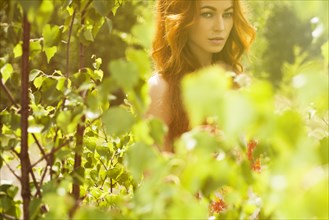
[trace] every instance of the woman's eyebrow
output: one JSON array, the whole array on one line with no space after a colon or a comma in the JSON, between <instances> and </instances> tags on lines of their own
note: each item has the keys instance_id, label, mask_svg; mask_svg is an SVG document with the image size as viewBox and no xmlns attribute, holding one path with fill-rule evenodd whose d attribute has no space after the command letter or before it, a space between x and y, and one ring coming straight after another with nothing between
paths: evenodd
<instances>
[{"instance_id":1,"label":"woman's eyebrow","mask_svg":"<svg viewBox=\"0 0 329 220\"><path fill-rule=\"evenodd\" d=\"M202 6L201 9L209 9L214 11L218 10L216 8L211 6L205 5L206 6Z\"/></svg>"},{"instance_id":2,"label":"woman's eyebrow","mask_svg":"<svg viewBox=\"0 0 329 220\"><path fill-rule=\"evenodd\" d=\"M232 6L228 7L228 8L223 11L226 12L234 8L232 7L234 6Z\"/></svg>"},{"instance_id":3,"label":"woman's eyebrow","mask_svg":"<svg viewBox=\"0 0 329 220\"><path fill-rule=\"evenodd\" d=\"M214 11L218 11L217 10L215 7L207 5L203 6L202 5L201 9L209 9ZM230 10L233 9L233 6L232 6L228 7L228 8L224 10L225 12Z\"/></svg>"}]
</instances>

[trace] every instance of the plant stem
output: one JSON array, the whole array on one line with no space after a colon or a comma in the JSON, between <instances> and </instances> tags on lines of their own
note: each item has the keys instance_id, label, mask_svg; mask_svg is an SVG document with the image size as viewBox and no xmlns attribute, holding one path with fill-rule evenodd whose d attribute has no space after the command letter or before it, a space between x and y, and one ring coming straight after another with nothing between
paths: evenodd
<instances>
[{"instance_id":1,"label":"plant stem","mask_svg":"<svg viewBox=\"0 0 329 220\"><path fill-rule=\"evenodd\" d=\"M30 160L28 150L28 115L29 99L28 95L29 81L28 74L29 76L29 52L30 30L30 24L27 19L27 15L24 11L23 20L23 44L22 65L22 69L21 80L22 84L21 97L21 148L20 156L21 166L21 179L22 191L21 193L23 201L23 220L29 220L29 215L30 191L29 178L30 164Z\"/></svg>"},{"instance_id":2,"label":"plant stem","mask_svg":"<svg viewBox=\"0 0 329 220\"><path fill-rule=\"evenodd\" d=\"M76 12L75 9L72 16L72 18L69 29L68 38L66 49L66 84L69 76L69 68L70 62L69 64L70 58L70 42L72 33L73 23L74 25L74 20Z\"/></svg>"}]
</instances>

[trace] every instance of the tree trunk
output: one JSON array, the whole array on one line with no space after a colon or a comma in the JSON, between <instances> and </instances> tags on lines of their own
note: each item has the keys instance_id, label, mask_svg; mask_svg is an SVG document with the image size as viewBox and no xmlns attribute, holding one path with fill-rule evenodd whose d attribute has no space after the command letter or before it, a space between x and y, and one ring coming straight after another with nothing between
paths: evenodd
<instances>
[{"instance_id":1,"label":"tree trunk","mask_svg":"<svg viewBox=\"0 0 329 220\"><path fill-rule=\"evenodd\" d=\"M28 126L29 98L28 94L29 82L29 52L30 30L30 23L28 22L26 13L24 13L23 22L23 45L22 66L21 83L22 88L21 93L21 150L20 154L21 166L21 179L22 191L21 193L23 201L23 220L29 220L29 212L30 192L29 179L30 161L28 150Z\"/></svg>"}]
</instances>

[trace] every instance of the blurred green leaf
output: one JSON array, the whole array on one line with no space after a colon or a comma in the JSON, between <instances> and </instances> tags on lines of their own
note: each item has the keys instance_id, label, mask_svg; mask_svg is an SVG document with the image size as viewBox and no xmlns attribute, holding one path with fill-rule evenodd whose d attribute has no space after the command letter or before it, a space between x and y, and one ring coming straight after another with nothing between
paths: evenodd
<instances>
[{"instance_id":1,"label":"blurred green leaf","mask_svg":"<svg viewBox=\"0 0 329 220\"><path fill-rule=\"evenodd\" d=\"M136 64L138 68L139 75L142 76L148 76L151 71L149 57L146 52L142 50L138 50L130 48L129 47L126 51L126 54L127 60Z\"/></svg>"},{"instance_id":2,"label":"blurred green leaf","mask_svg":"<svg viewBox=\"0 0 329 220\"><path fill-rule=\"evenodd\" d=\"M40 211L40 208L42 204L42 200L40 199L32 199L34 200L30 201L29 209L30 215L30 219L37 219L37 217Z\"/></svg>"},{"instance_id":3,"label":"blurred green leaf","mask_svg":"<svg viewBox=\"0 0 329 220\"><path fill-rule=\"evenodd\" d=\"M164 139L164 137L167 131L168 130L163 122L159 119L154 118L149 121L150 131L150 136L154 139L155 143L161 146L162 146Z\"/></svg>"},{"instance_id":4,"label":"blurred green leaf","mask_svg":"<svg viewBox=\"0 0 329 220\"><path fill-rule=\"evenodd\" d=\"M113 107L108 110L103 114L102 119L104 125L107 133L114 136L119 135L121 135L130 132L131 128L135 121L134 117L131 113L124 109L119 107Z\"/></svg>"},{"instance_id":5,"label":"blurred green leaf","mask_svg":"<svg viewBox=\"0 0 329 220\"><path fill-rule=\"evenodd\" d=\"M322 54L324 58L324 67L328 67L329 63L329 51L328 53L329 49L329 41L328 41L324 44L323 44L321 48Z\"/></svg>"},{"instance_id":6,"label":"blurred green leaf","mask_svg":"<svg viewBox=\"0 0 329 220\"><path fill-rule=\"evenodd\" d=\"M321 164L323 164L324 165L329 163L329 137L327 137L323 138L320 142L320 144L318 152L321 160Z\"/></svg>"},{"instance_id":7,"label":"blurred green leaf","mask_svg":"<svg viewBox=\"0 0 329 220\"><path fill-rule=\"evenodd\" d=\"M220 115L223 110L222 104L225 91L231 86L230 80L223 69L216 67L213 67L204 69L197 73L194 73L184 78L182 84L183 101L190 119L192 126L200 125L206 121L207 117L216 116Z\"/></svg>"},{"instance_id":8,"label":"blurred green leaf","mask_svg":"<svg viewBox=\"0 0 329 220\"><path fill-rule=\"evenodd\" d=\"M109 67L109 69L111 73L113 78L117 83L120 86L127 90L129 90L133 88L137 83L139 78L138 68L135 63L125 61L121 59L110 62Z\"/></svg>"},{"instance_id":9,"label":"blurred green leaf","mask_svg":"<svg viewBox=\"0 0 329 220\"><path fill-rule=\"evenodd\" d=\"M108 15L114 6L114 1L110 0L112 1L102 0L96 0L98 1L93 1L93 5L96 10L100 15L104 16L108 16Z\"/></svg>"},{"instance_id":10,"label":"blurred green leaf","mask_svg":"<svg viewBox=\"0 0 329 220\"><path fill-rule=\"evenodd\" d=\"M155 149L142 143L137 143L133 144L128 150L125 158L129 170L134 178L134 179L139 180L142 176L145 171L147 175L147 172L153 169L153 171L157 172L156 170L158 169L161 163L161 161L158 155L156 154ZM160 172L160 170L157 171Z\"/></svg>"},{"instance_id":11,"label":"blurred green leaf","mask_svg":"<svg viewBox=\"0 0 329 220\"><path fill-rule=\"evenodd\" d=\"M59 195L56 193L48 193L43 197L43 201L48 207L49 211L45 216L46 219L60 219L67 218L67 214L69 210L73 207L74 203L73 198L67 195Z\"/></svg>"},{"instance_id":12,"label":"blurred green leaf","mask_svg":"<svg viewBox=\"0 0 329 220\"><path fill-rule=\"evenodd\" d=\"M94 38L92 32L92 26L88 26L88 27L84 29L83 34L85 40L92 42L94 41Z\"/></svg>"},{"instance_id":13,"label":"blurred green leaf","mask_svg":"<svg viewBox=\"0 0 329 220\"><path fill-rule=\"evenodd\" d=\"M110 34L112 33L113 25L112 20L106 17L105 20L106 18L106 23L107 25L106 24L107 29Z\"/></svg>"},{"instance_id":14,"label":"blurred green leaf","mask_svg":"<svg viewBox=\"0 0 329 220\"><path fill-rule=\"evenodd\" d=\"M94 207L82 207L78 209L74 215L74 217L73 218L78 220L87 219L101 219L108 220L112 219L111 214Z\"/></svg>"},{"instance_id":15,"label":"blurred green leaf","mask_svg":"<svg viewBox=\"0 0 329 220\"><path fill-rule=\"evenodd\" d=\"M75 184L82 185L84 183L85 179L85 169L82 167L78 167L78 168L72 171L71 175L73 178L74 185Z\"/></svg>"},{"instance_id":16,"label":"blurred green leaf","mask_svg":"<svg viewBox=\"0 0 329 220\"><path fill-rule=\"evenodd\" d=\"M38 17L37 15L35 18L36 22L40 31L43 27L48 24L50 19L51 19L51 15L53 14L54 7L54 3L51 1L42 1L40 6L37 12Z\"/></svg>"}]
</instances>

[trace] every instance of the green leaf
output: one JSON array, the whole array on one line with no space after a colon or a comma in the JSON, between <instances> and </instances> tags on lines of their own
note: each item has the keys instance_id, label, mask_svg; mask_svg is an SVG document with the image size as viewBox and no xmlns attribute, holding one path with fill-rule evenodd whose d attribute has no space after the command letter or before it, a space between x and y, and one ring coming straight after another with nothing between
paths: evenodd
<instances>
[{"instance_id":1,"label":"green leaf","mask_svg":"<svg viewBox=\"0 0 329 220\"><path fill-rule=\"evenodd\" d=\"M63 219L67 218L67 214L69 210L73 207L74 203L74 201L72 197L67 195L61 196L63 195L58 195L57 191L56 193L47 193L43 198L44 203L46 204L49 210L50 211L46 213L44 218L47 219Z\"/></svg>"},{"instance_id":2,"label":"green leaf","mask_svg":"<svg viewBox=\"0 0 329 220\"><path fill-rule=\"evenodd\" d=\"M84 74L86 72L93 80L98 81L102 81L103 77L104 74L102 70L98 69L93 70L89 68L85 68L81 69L82 74Z\"/></svg>"},{"instance_id":3,"label":"green leaf","mask_svg":"<svg viewBox=\"0 0 329 220\"><path fill-rule=\"evenodd\" d=\"M22 43L21 42L19 43L15 46L13 50L14 52L14 57L16 58L22 56Z\"/></svg>"},{"instance_id":4,"label":"green leaf","mask_svg":"<svg viewBox=\"0 0 329 220\"><path fill-rule=\"evenodd\" d=\"M109 34L113 33L112 32L113 26L112 20L106 17L105 16L105 20L107 25L106 26Z\"/></svg>"},{"instance_id":5,"label":"green leaf","mask_svg":"<svg viewBox=\"0 0 329 220\"><path fill-rule=\"evenodd\" d=\"M277 123L277 129L278 138L284 140L288 147L294 148L298 146L296 144L299 139L301 134L303 134L303 122L300 115L296 112L289 110L287 110L280 115L278 116Z\"/></svg>"},{"instance_id":6,"label":"green leaf","mask_svg":"<svg viewBox=\"0 0 329 220\"><path fill-rule=\"evenodd\" d=\"M13 68L11 64L9 63L6 64L2 67L0 71L2 76L3 83L7 83L6 82L11 76L13 72Z\"/></svg>"},{"instance_id":7,"label":"green leaf","mask_svg":"<svg viewBox=\"0 0 329 220\"><path fill-rule=\"evenodd\" d=\"M97 12L98 13L103 16L107 16L112 9L114 5L114 1L112 0L111 1L105 0L96 0L98 1L93 1L93 5L95 9Z\"/></svg>"},{"instance_id":8,"label":"green leaf","mask_svg":"<svg viewBox=\"0 0 329 220\"><path fill-rule=\"evenodd\" d=\"M329 163L329 137L325 137L327 138L323 138L320 142L319 150L318 151L321 161L322 164L324 165Z\"/></svg>"},{"instance_id":9,"label":"green leaf","mask_svg":"<svg viewBox=\"0 0 329 220\"><path fill-rule=\"evenodd\" d=\"M2 184L0 188L0 192L5 192L9 197L14 199L18 191L18 187L13 185L7 184Z\"/></svg>"},{"instance_id":10,"label":"green leaf","mask_svg":"<svg viewBox=\"0 0 329 220\"><path fill-rule=\"evenodd\" d=\"M117 166L114 167L109 169L107 172L107 176L110 178L116 179L122 174L124 170L122 166L117 165Z\"/></svg>"},{"instance_id":11,"label":"green leaf","mask_svg":"<svg viewBox=\"0 0 329 220\"><path fill-rule=\"evenodd\" d=\"M152 43L155 28L154 27L154 20L155 22L154 15L151 14L153 13L149 13L150 8L145 7L143 12L143 21L138 22L136 25L134 25L131 31L132 35L134 36L138 43L148 50L149 50Z\"/></svg>"},{"instance_id":12,"label":"green leaf","mask_svg":"<svg viewBox=\"0 0 329 220\"><path fill-rule=\"evenodd\" d=\"M144 171L148 169L152 170L150 169L157 170L158 173L161 169L161 161L158 154L155 152L155 148L152 146L146 145L142 143L138 142L137 142L130 147L127 152L125 159L128 165L128 168L131 173L136 180L140 179Z\"/></svg>"},{"instance_id":13,"label":"green leaf","mask_svg":"<svg viewBox=\"0 0 329 220\"><path fill-rule=\"evenodd\" d=\"M30 219L36 219L36 218L40 211L41 203L42 205L42 200L37 198L35 199L33 199L30 203L29 205Z\"/></svg>"},{"instance_id":14,"label":"green leaf","mask_svg":"<svg viewBox=\"0 0 329 220\"><path fill-rule=\"evenodd\" d=\"M30 72L29 77L29 82L30 82L34 81L37 76L39 76L40 72L41 74L44 73L40 70L36 69L32 69Z\"/></svg>"},{"instance_id":15,"label":"green leaf","mask_svg":"<svg viewBox=\"0 0 329 220\"><path fill-rule=\"evenodd\" d=\"M132 114L126 110L122 108L118 107L113 107L106 111L103 115L102 119L107 133L114 136L119 135L126 134L124 133L130 132L131 129L133 124L134 124L135 120Z\"/></svg>"},{"instance_id":16,"label":"green leaf","mask_svg":"<svg viewBox=\"0 0 329 220\"><path fill-rule=\"evenodd\" d=\"M161 146L163 143L165 133L166 135L167 129L167 128L165 124L160 119L154 118L149 121L150 130L150 134L153 139L154 139L155 143Z\"/></svg>"},{"instance_id":17,"label":"green leaf","mask_svg":"<svg viewBox=\"0 0 329 220\"><path fill-rule=\"evenodd\" d=\"M302 66L300 71L301 73L295 76L292 80L292 85L297 96L298 101L302 104L307 105L311 103L319 109L322 110L328 110L329 89L329 85L328 81L329 81L327 72L328 70L324 68L319 62L314 61L310 61Z\"/></svg>"},{"instance_id":18,"label":"green leaf","mask_svg":"<svg viewBox=\"0 0 329 220\"><path fill-rule=\"evenodd\" d=\"M86 157L87 161L84 165L84 169L85 168L89 169L87 168L93 168L94 167L92 157L87 157L87 159Z\"/></svg>"},{"instance_id":19,"label":"green leaf","mask_svg":"<svg viewBox=\"0 0 329 220\"><path fill-rule=\"evenodd\" d=\"M225 133L226 131L228 135L239 135L246 132L248 128L255 118L256 114L253 106L251 102L245 97L240 94L232 91L226 94L225 99L225 100L223 120L224 127Z\"/></svg>"},{"instance_id":20,"label":"green leaf","mask_svg":"<svg viewBox=\"0 0 329 220\"><path fill-rule=\"evenodd\" d=\"M40 41L41 40L36 40L38 41L31 41L30 44L30 58L33 59L33 57L42 51L42 47Z\"/></svg>"},{"instance_id":21,"label":"green leaf","mask_svg":"<svg viewBox=\"0 0 329 220\"><path fill-rule=\"evenodd\" d=\"M41 89L39 88L43 85L42 84L46 78L46 77L41 75L41 76L38 77L34 79L33 83L36 88L39 89Z\"/></svg>"},{"instance_id":22,"label":"green leaf","mask_svg":"<svg viewBox=\"0 0 329 220\"><path fill-rule=\"evenodd\" d=\"M184 78L182 82L183 102L186 107L192 126L203 124L209 116L214 116L218 115L222 112L223 108L223 99L225 91L230 87L230 80L223 69L216 67L212 67L200 71L200 72L190 75Z\"/></svg>"},{"instance_id":23,"label":"green leaf","mask_svg":"<svg viewBox=\"0 0 329 220\"><path fill-rule=\"evenodd\" d=\"M125 61L121 59L120 60L116 60L111 62L109 65L109 69L111 73L113 78L118 84L119 85L125 89L128 90L132 89L137 83L139 78L138 68L135 63Z\"/></svg>"},{"instance_id":24,"label":"green leaf","mask_svg":"<svg viewBox=\"0 0 329 220\"><path fill-rule=\"evenodd\" d=\"M42 35L44 39L44 48L48 48L50 47L57 46L61 39L61 32L59 26L53 25L55 26L50 26L48 23L43 29Z\"/></svg>"},{"instance_id":25,"label":"green leaf","mask_svg":"<svg viewBox=\"0 0 329 220\"><path fill-rule=\"evenodd\" d=\"M44 49L44 50L46 54L47 58L47 62L49 63L50 59L55 55L57 51L57 47L55 46L51 46L53 47L45 48Z\"/></svg>"},{"instance_id":26,"label":"green leaf","mask_svg":"<svg viewBox=\"0 0 329 220\"><path fill-rule=\"evenodd\" d=\"M9 210L13 205L13 200L7 196L5 195L0 194L0 211L1 209L3 213L3 211L5 212Z\"/></svg>"},{"instance_id":27,"label":"green leaf","mask_svg":"<svg viewBox=\"0 0 329 220\"><path fill-rule=\"evenodd\" d=\"M110 220L115 218L110 217L114 214L110 213L108 213L104 211L103 212L100 208L92 207L80 207L75 213L73 217L73 219L81 220L84 219L104 219Z\"/></svg>"},{"instance_id":28,"label":"green leaf","mask_svg":"<svg viewBox=\"0 0 329 220\"><path fill-rule=\"evenodd\" d=\"M57 77L58 82L57 80L57 82L56 89L60 91L64 91L66 79L65 77Z\"/></svg>"},{"instance_id":29,"label":"green leaf","mask_svg":"<svg viewBox=\"0 0 329 220\"><path fill-rule=\"evenodd\" d=\"M328 41L324 44L323 44L321 48L322 54L324 58L324 66L327 67L328 67L329 63L329 41Z\"/></svg>"},{"instance_id":30,"label":"green leaf","mask_svg":"<svg viewBox=\"0 0 329 220\"><path fill-rule=\"evenodd\" d=\"M112 154L111 149L110 150L109 146L97 145L96 147L96 151L101 157L105 157L107 159L111 158Z\"/></svg>"},{"instance_id":31,"label":"green leaf","mask_svg":"<svg viewBox=\"0 0 329 220\"><path fill-rule=\"evenodd\" d=\"M88 41L93 42L94 40L94 38L92 32L92 27L91 25L89 26L88 27L84 29L83 34L84 39Z\"/></svg>"},{"instance_id":32,"label":"green leaf","mask_svg":"<svg viewBox=\"0 0 329 220\"><path fill-rule=\"evenodd\" d=\"M54 2L50 1L42 1L42 2L38 10L36 18L36 22L40 31L44 26L44 25L48 24L49 20L50 20L53 13L54 7Z\"/></svg>"},{"instance_id":33,"label":"green leaf","mask_svg":"<svg viewBox=\"0 0 329 220\"><path fill-rule=\"evenodd\" d=\"M71 133L75 131L78 121L73 118L74 117L72 112L68 110L66 111L61 111L58 115L56 119L56 122L59 127L66 133Z\"/></svg>"},{"instance_id":34,"label":"green leaf","mask_svg":"<svg viewBox=\"0 0 329 220\"><path fill-rule=\"evenodd\" d=\"M118 9L122 4L122 0L115 0L114 6L112 8L112 12L114 16L115 16Z\"/></svg>"},{"instance_id":35,"label":"green leaf","mask_svg":"<svg viewBox=\"0 0 329 220\"><path fill-rule=\"evenodd\" d=\"M80 185L82 185L84 183L85 175L85 169L82 167L78 167L78 168L74 170L71 174L73 178L74 183Z\"/></svg>"},{"instance_id":36,"label":"green leaf","mask_svg":"<svg viewBox=\"0 0 329 220\"><path fill-rule=\"evenodd\" d=\"M102 59L100 58L96 58L93 64L93 67L98 70L99 69L101 64L102 64Z\"/></svg>"},{"instance_id":37,"label":"green leaf","mask_svg":"<svg viewBox=\"0 0 329 220\"><path fill-rule=\"evenodd\" d=\"M142 50L138 50L130 48L129 48L126 50L126 54L127 60L136 64L140 75L143 76L149 76L149 73L151 73L151 67L149 58L148 54L144 51Z\"/></svg>"}]
</instances>

